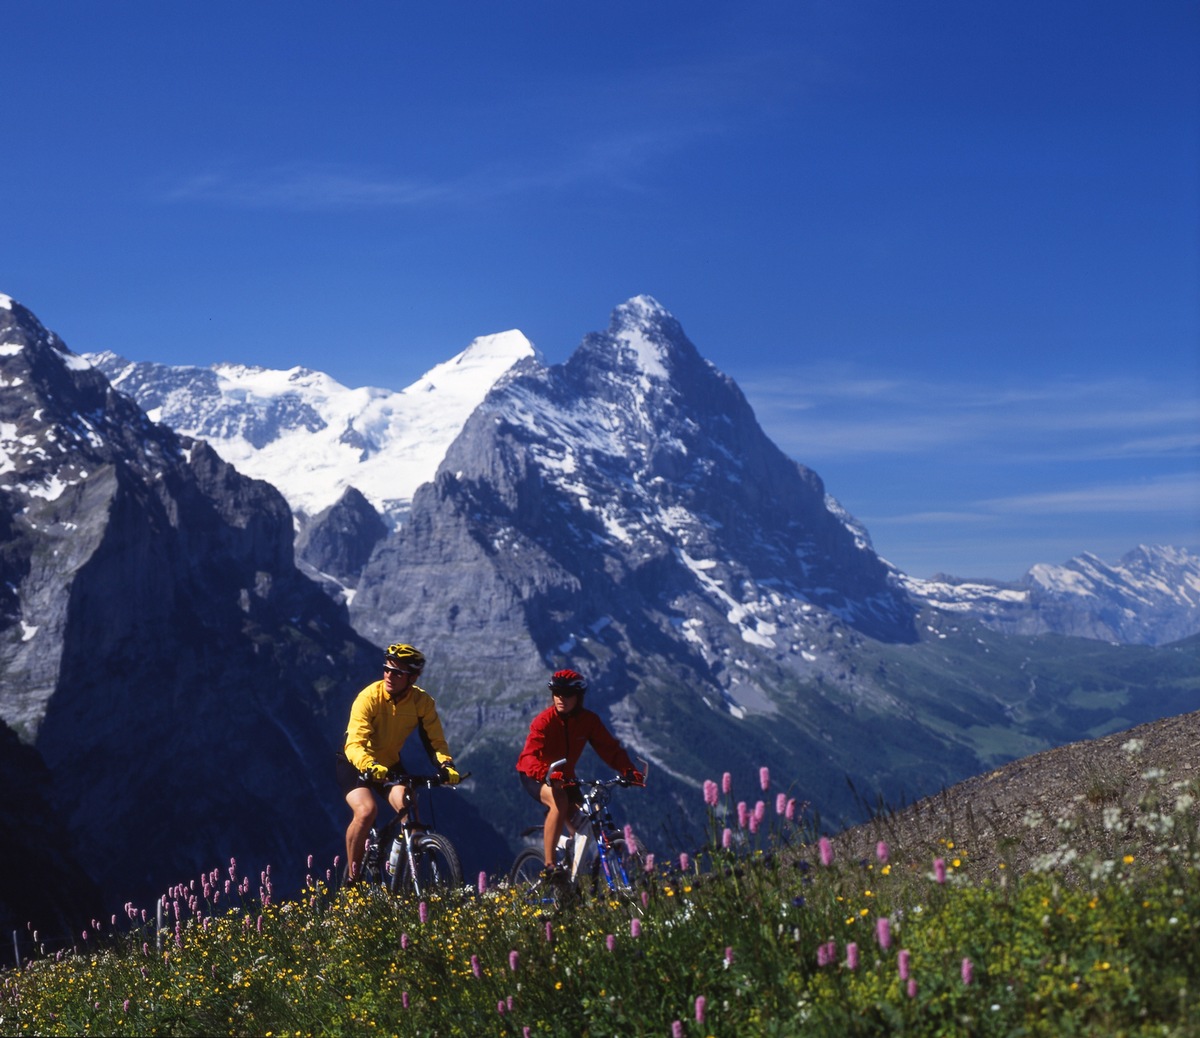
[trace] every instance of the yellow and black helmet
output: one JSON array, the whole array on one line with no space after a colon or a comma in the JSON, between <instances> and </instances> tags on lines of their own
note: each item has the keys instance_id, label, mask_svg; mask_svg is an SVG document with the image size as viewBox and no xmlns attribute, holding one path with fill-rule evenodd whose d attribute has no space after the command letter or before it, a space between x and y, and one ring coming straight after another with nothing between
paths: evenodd
<instances>
[{"instance_id":1,"label":"yellow and black helmet","mask_svg":"<svg viewBox=\"0 0 1200 1038\"><path fill-rule=\"evenodd\" d=\"M399 668L410 671L415 674L420 674L424 668L426 660L423 654L412 645L401 643L397 643L387 646L385 663L394 665Z\"/></svg>"}]
</instances>

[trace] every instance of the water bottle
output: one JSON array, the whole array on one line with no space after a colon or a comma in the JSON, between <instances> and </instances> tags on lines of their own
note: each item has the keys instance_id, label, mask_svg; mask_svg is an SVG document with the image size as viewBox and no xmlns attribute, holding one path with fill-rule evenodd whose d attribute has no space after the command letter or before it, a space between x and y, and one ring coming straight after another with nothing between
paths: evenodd
<instances>
[{"instance_id":1,"label":"water bottle","mask_svg":"<svg viewBox=\"0 0 1200 1038\"><path fill-rule=\"evenodd\" d=\"M400 868L400 864L403 851L403 841L401 836L397 836L393 841L386 865L386 870L389 875L396 875Z\"/></svg>"}]
</instances>

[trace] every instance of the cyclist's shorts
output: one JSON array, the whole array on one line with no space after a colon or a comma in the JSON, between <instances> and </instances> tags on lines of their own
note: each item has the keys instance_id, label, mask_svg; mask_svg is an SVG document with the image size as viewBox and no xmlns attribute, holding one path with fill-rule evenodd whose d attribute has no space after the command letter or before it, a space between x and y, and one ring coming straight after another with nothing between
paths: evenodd
<instances>
[{"instance_id":1,"label":"cyclist's shorts","mask_svg":"<svg viewBox=\"0 0 1200 1038\"><path fill-rule=\"evenodd\" d=\"M543 783L522 772L517 772L519 777L522 787L531 798L541 804L541 788ZM582 804L582 797L577 786L571 786L566 790L569 803L578 806Z\"/></svg>"},{"instance_id":2,"label":"cyclist's shorts","mask_svg":"<svg viewBox=\"0 0 1200 1038\"><path fill-rule=\"evenodd\" d=\"M341 792L345 795L358 788L369 788L382 795L387 795L380 783L363 780L358 773L346 758L344 754L339 752L335 760L336 778Z\"/></svg>"}]
</instances>

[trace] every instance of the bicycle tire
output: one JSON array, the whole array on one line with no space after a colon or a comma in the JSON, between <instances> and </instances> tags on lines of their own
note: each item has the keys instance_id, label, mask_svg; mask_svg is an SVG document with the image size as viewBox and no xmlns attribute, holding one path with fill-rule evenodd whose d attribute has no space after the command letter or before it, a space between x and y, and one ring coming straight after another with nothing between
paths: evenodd
<instances>
[{"instance_id":1,"label":"bicycle tire","mask_svg":"<svg viewBox=\"0 0 1200 1038\"><path fill-rule=\"evenodd\" d=\"M421 897L438 894L442 894L461 888L463 884L461 865L456 850L448 838L439 833L427 832L414 836L413 856L418 875L416 884L406 861L400 878L399 889L405 893L415 893L419 889Z\"/></svg>"},{"instance_id":2,"label":"bicycle tire","mask_svg":"<svg viewBox=\"0 0 1200 1038\"><path fill-rule=\"evenodd\" d=\"M526 848L519 853L509 873L509 881L512 885L531 889L541 881L541 874L544 864L542 852L534 848Z\"/></svg>"}]
</instances>

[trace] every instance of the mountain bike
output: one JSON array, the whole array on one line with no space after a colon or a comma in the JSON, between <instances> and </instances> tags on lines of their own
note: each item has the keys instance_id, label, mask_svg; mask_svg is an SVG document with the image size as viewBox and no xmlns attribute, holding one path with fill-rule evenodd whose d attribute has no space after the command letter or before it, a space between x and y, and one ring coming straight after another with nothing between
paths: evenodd
<instances>
[{"instance_id":1,"label":"mountain bike","mask_svg":"<svg viewBox=\"0 0 1200 1038\"><path fill-rule=\"evenodd\" d=\"M633 785L621 777L611 779L577 780L567 786L576 788L582 800L573 817L574 835L565 834L560 838L556 854L557 873L550 877L543 876L544 860L542 847L527 847L518 854L509 873L509 884L525 889L531 902L559 907L578 899L585 890L594 895L614 895L627 899L632 897L644 875L642 851L629 845L613 818L609 805L614 788ZM524 829L523 838L543 834L543 824ZM550 765L551 773L565 766L565 759ZM648 774L648 763L641 760L643 774Z\"/></svg>"},{"instance_id":2,"label":"mountain bike","mask_svg":"<svg viewBox=\"0 0 1200 1038\"><path fill-rule=\"evenodd\" d=\"M397 813L381 828L373 827L368 831L361 872L361 882L379 885L392 892L422 897L461 888L463 882L461 866L457 852L448 838L413 820L414 790L429 790L445 784L439 775L411 775L392 773L381 785L386 789L402 784L406 791L403 811Z\"/></svg>"}]
</instances>

